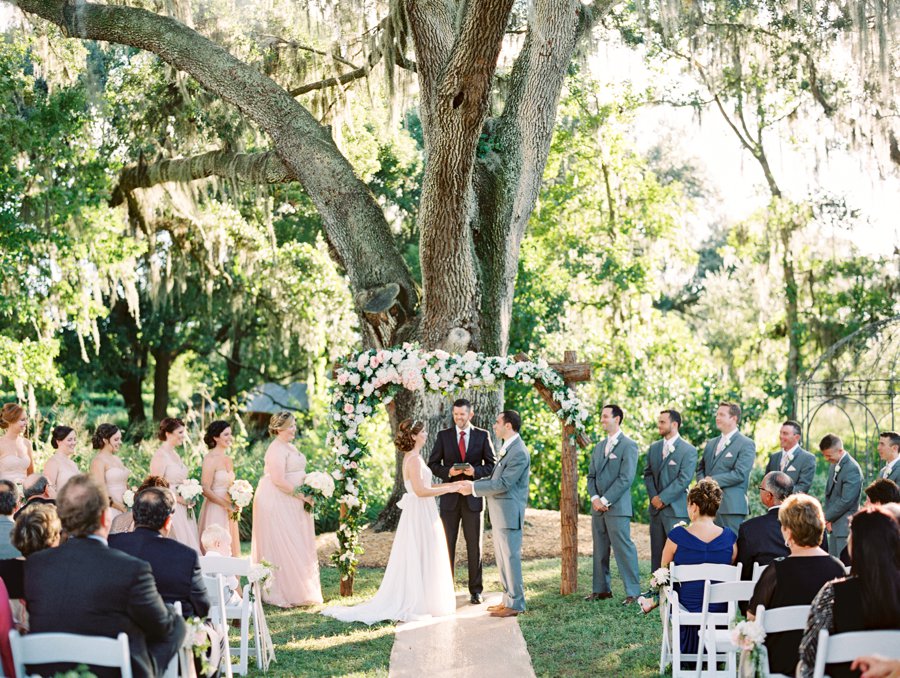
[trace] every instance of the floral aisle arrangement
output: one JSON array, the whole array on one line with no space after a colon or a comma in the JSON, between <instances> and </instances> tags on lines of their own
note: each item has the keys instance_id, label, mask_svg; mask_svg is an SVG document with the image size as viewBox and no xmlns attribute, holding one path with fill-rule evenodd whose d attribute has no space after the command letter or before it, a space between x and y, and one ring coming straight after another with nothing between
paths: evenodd
<instances>
[{"instance_id":1,"label":"floral aisle arrangement","mask_svg":"<svg viewBox=\"0 0 900 678\"><path fill-rule=\"evenodd\" d=\"M297 488L296 493L312 499L313 502L304 502L304 509L311 514L314 510L314 503L318 500L331 498L335 490L335 482L332 476L326 473L315 471L307 474L303 484Z\"/></svg>"},{"instance_id":2,"label":"floral aisle arrangement","mask_svg":"<svg viewBox=\"0 0 900 678\"><path fill-rule=\"evenodd\" d=\"M734 626L731 632L732 641L734 645L741 649L741 654L738 675L742 678L763 678L768 675L768 661L764 643L766 634L761 624L755 621L741 621Z\"/></svg>"},{"instance_id":3,"label":"floral aisle arrangement","mask_svg":"<svg viewBox=\"0 0 900 678\"><path fill-rule=\"evenodd\" d=\"M253 486L247 480L237 479L231 485L228 490L229 497L236 507L235 511L231 512L231 519L237 521L240 519L241 511L251 503L254 492Z\"/></svg>"},{"instance_id":4,"label":"floral aisle arrangement","mask_svg":"<svg viewBox=\"0 0 900 678\"><path fill-rule=\"evenodd\" d=\"M338 531L339 550L333 557L341 573L342 581L354 576L362 550L359 544L360 518L365 509L362 489L359 482L359 463L370 452L358 433L359 427L379 404L388 404L401 389L448 394L459 390L495 387L499 381L510 380L529 385L539 380L551 391L559 409L556 414L565 424L574 427L575 436L583 432L588 415L574 391L567 387L562 377L543 360L519 362L510 357L492 357L470 351L460 355L440 350L426 352L410 344L404 344L401 348L364 351L342 362L336 371L332 392L332 429L328 440L336 455L336 468L333 472L339 502L347 508Z\"/></svg>"},{"instance_id":5,"label":"floral aisle arrangement","mask_svg":"<svg viewBox=\"0 0 900 678\"><path fill-rule=\"evenodd\" d=\"M646 592L641 594L638 599L639 604L642 612L646 614L659 605L660 589L670 584L670 570L667 568L659 568L651 574L649 585L650 589Z\"/></svg>"}]
</instances>

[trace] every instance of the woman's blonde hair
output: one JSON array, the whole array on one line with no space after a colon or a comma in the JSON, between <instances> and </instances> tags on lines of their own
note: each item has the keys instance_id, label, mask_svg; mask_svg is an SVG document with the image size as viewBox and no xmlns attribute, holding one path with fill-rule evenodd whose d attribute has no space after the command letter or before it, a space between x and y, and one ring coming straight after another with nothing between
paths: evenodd
<instances>
[{"instance_id":1,"label":"woman's blonde hair","mask_svg":"<svg viewBox=\"0 0 900 678\"><path fill-rule=\"evenodd\" d=\"M825 527L825 518L821 504L816 498L806 494L796 494L788 497L780 506L778 510L778 519L782 527L790 531L793 542L799 546L812 547L821 545Z\"/></svg>"},{"instance_id":2,"label":"woman's blonde hair","mask_svg":"<svg viewBox=\"0 0 900 678\"><path fill-rule=\"evenodd\" d=\"M276 435L281 431L289 427L295 420L294 416L291 412L285 411L281 411L272 415L268 424L268 428L270 435Z\"/></svg>"},{"instance_id":3,"label":"woman's blonde hair","mask_svg":"<svg viewBox=\"0 0 900 678\"><path fill-rule=\"evenodd\" d=\"M5 403L1 409L0 407L0 429L7 429L10 425L19 421L25 413L25 410L19 404L10 402L11 403Z\"/></svg>"}]
</instances>

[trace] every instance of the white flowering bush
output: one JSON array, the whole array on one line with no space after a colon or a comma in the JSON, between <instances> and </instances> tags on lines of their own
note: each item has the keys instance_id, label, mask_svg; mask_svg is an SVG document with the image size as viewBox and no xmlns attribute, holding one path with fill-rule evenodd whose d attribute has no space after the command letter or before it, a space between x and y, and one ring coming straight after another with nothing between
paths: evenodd
<instances>
[{"instance_id":1,"label":"white flowering bush","mask_svg":"<svg viewBox=\"0 0 900 678\"><path fill-rule=\"evenodd\" d=\"M329 435L329 443L334 450L336 467L331 476L335 482L338 501L347 508L338 535L339 549L333 558L341 573L342 580L346 580L355 573L361 548L359 544L360 518L365 509L359 478L359 464L369 451L359 436L359 427L379 404L388 404L401 389L448 394L460 390L495 387L501 380L510 380L525 384L541 381L551 392L558 407L557 415L564 424L572 427L576 436L583 433L588 414L573 390L566 385L562 377L543 360L518 362L512 357L491 357L471 351L459 355L440 350L426 352L410 344L404 344L401 348L364 351L342 361L335 374L335 381L332 387L332 431Z\"/></svg>"},{"instance_id":2,"label":"white flowering bush","mask_svg":"<svg viewBox=\"0 0 900 678\"><path fill-rule=\"evenodd\" d=\"M176 491L189 507L193 507L196 503L197 499L202 495L203 491L200 482L196 479L192 478L188 478L185 482L177 486Z\"/></svg>"},{"instance_id":3,"label":"white flowering bush","mask_svg":"<svg viewBox=\"0 0 900 678\"><path fill-rule=\"evenodd\" d=\"M237 510L231 513L231 518L236 521L240 519L241 511L251 503L254 492L253 486L247 480L237 479L231 485L228 490L229 497L235 505Z\"/></svg>"}]
</instances>

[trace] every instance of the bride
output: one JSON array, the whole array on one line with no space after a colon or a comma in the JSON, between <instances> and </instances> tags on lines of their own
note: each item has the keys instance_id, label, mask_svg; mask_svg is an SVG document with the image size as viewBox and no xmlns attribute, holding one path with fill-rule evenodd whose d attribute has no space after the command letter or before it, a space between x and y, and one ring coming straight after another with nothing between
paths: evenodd
<instances>
[{"instance_id":1,"label":"bride","mask_svg":"<svg viewBox=\"0 0 900 678\"><path fill-rule=\"evenodd\" d=\"M383 620L417 621L433 617L454 614L456 607L455 593L450 567L444 530L433 497L459 490L461 483L450 483L432 487L431 482L432 475L419 453L427 440L427 433L422 422L407 419L400 423L395 440L396 447L405 453L402 466L404 482L407 492L398 503L402 511L388 562L381 585L372 599L356 606L335 606L324 609L322 614L344 621L356 621L372 624Z\"/></svg>"}]
</instances>

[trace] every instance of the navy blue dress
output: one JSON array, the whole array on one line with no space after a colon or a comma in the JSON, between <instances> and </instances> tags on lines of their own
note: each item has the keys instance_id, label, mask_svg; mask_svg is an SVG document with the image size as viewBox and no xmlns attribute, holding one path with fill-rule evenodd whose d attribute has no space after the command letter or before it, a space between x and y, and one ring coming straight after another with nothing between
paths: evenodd
<instances>
[{"instance_id":1,"label":"navy blue dress","mask_svg":"<svg viewBox=\"0 0 900 678\"><path fill-rule=\"evenodd\" d=\"M679 565L712 564L732 564L733 548L738 536L729 528L723 528L723 533L708 543L694 536L681 526L672 529L668 536L678 547L674 556L674 564ZM678 592L680 604L689 612L700 612L702 608L704 584L703 580L674 585L674 589ZM696 654L699 647L698 626L682 626L680 636L681 653ZM728 608L726 603L710 605L710 612L724 612Z\"/></svg>"}]
</instances>

